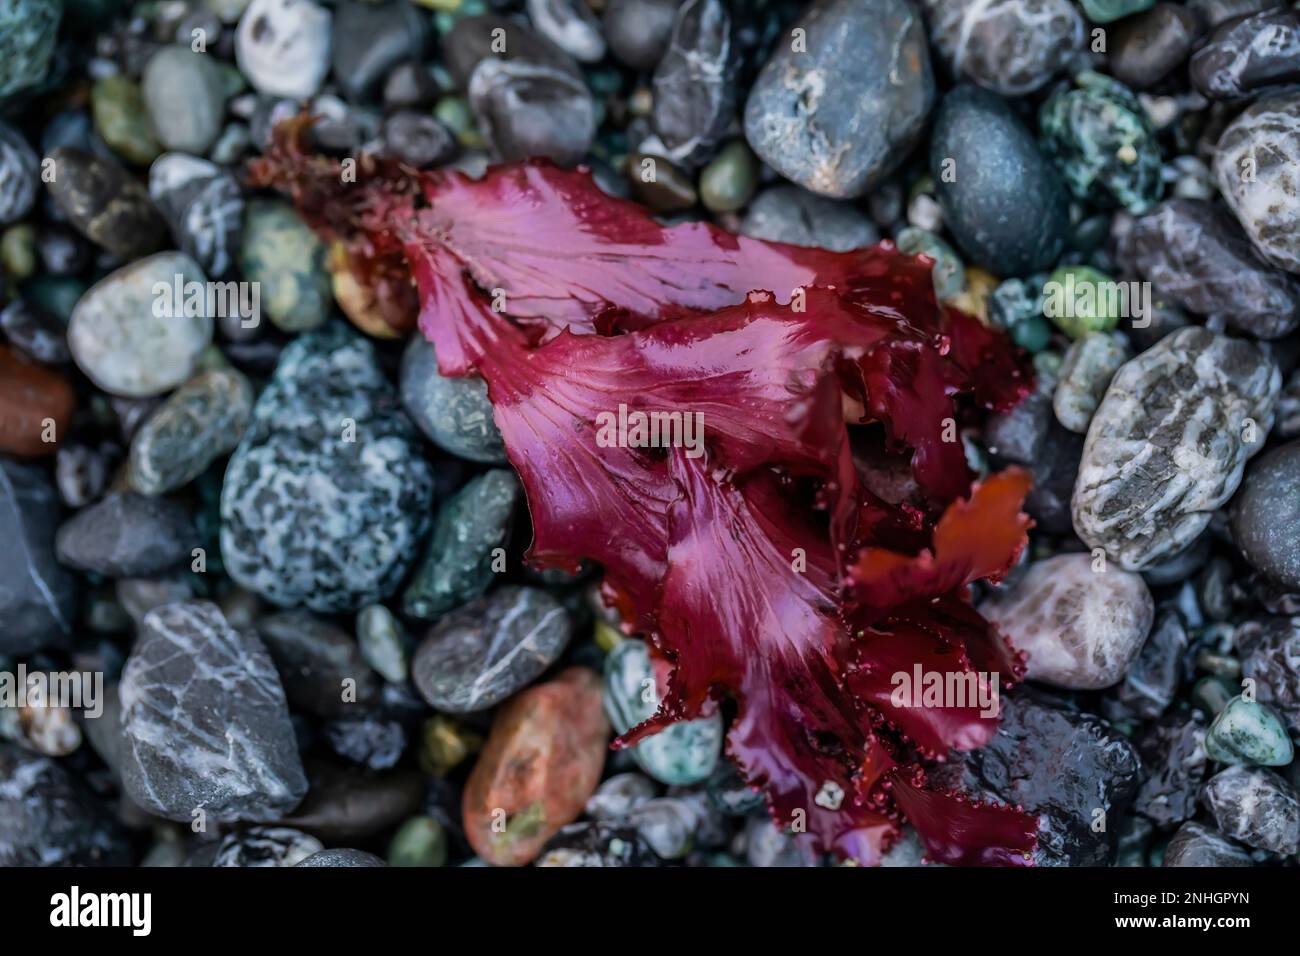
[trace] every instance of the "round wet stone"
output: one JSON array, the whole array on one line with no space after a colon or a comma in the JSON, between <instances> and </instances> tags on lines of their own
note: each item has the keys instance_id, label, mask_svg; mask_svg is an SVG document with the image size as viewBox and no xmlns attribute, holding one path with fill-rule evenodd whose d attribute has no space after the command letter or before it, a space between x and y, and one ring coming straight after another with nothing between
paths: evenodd
<instances>
[{"instance_id":1,"label":"round wet stone","mask_svg":"<svg viewBox=\"0 0 1300 956\"><path fill-rule=\"evenodd\" d=\"M210 864L213 867L293 867L322 852L324 848L320 840L306 833L286 827L251 827L244 831L227 834L218 845Z\"/></svg>"},{"instance_id":2,"label":"round wet stone","mask_svg":"<svg viewBox=\"0 0 1300 956\"><path fill-rule=\"evenodd\" d=\"M965 285L965 271L960 258L952 247L935 233L909 226L901 230L895 238L896 245L900 252L910 255L924 255L933 260L932 275L936 296L942 301L951 301L960 294Z\"/></svg>"},{"instance_id":3,"label":"round wet stone","mask_svg":"<svg viewBox=\"0 0 1300 956\"><path fill-rule=\"evenodd\" d=\"M514 162L533 156L546 157L563 166L575 165L586 154L596 133L597 122L593 97L586 84L563 69L522 59L501 60L489 57L476 66L468 86L468 95L481 132L492 152L503 161Z\"/></svg>"},{"instance_id":4,"label":"round wet stone","mask_svg":"<svg viewBox=\"0 0 1300 956\"><path fill-rule=\"evenodd\" d=\"M521 489L513 471L505 469L492 469L475 478L445 502L438 512L425 559L417 569L403 596L403 609L408 616L431 620L483 594L489 587L495 575L505 570L505 551Z\"/></svg>"},{"instance_id":5,"label":"round wet stone","mask_svg":"<svg viewBox=\"0 0 1300 956\"><path fill-rule=\"evenodd\" d=\"M650 124L671 161L692 169L713 155L734 119L736 100L736 81L737 54L733 44L732 20L726 3L721 0L687 0L677 10L667 50L655 69L652 79L653 99Z\"/></svg>"},{"instance_id":6,"label":"round wet stone","mask_svg":"<svg viewBox=\"0 0 1300 956\"><path fill-rule=\"evenodd\" d=\"M68 329L68 343L75 363L101 390L123 397L143 397L161 394L181 384L195 372L200 356L212 341L214 322L206 307L206 278L197 263L184 253L164 252L126 265L104 278L84 294L75 306Z\"/></svg>"},{"instance_id":7,"label":"round wet stone","mask_svg":"<svg viewBox=\"0 0 1300 956\"><path fill-rule=\"evenodd\" d=\"M344 96L351 102L361 102L372 98L387 73L401 62L421 59L427 36L426 20L412 4L403 2L360 2L344 0L335 6L331 54L333 76Z\"/></svg>"},{"instance_id":8,"label":"round wet stone","mask_svg":"<svg viewBox=\"0 0 1300 956\"><path fill-rule=\"evenodd\" d=\"M744 134L757 156L786 178L819 194L839 198L857 198L876 184L903 160L922 134L935 94L924 24L918 11L906 0L829 0L811 6L791 28L802 32L805 44L781 43L760 72L749 93L744 112Z\"/></svg>"},{"instance_id":9,"label":"round wet stone","mask_svg":"<svg viewBox=\"0 0 1300 956\"><path fill-rule=\"evenodd\" d=\"M232 367L202 373L180 387L143 424L132 439L129 460L129 482L134 489L146 495L159 495L183 486L197 477L215 460L230 452L238 444L251 414L254 391L245 376Z\"/></svg>"},{"instance_id":10,"label":"round wet stone","mask_svg":"<svg viewBox=\"0 0 1300 956\"><path fill-rule=\"evenodd\" d=\"M726 212L738 210L747 205L757 185L759 168L757 160L744 142L737 140L725 146L711 162L701 171L699 190L700 197L705 207L715 212Z\"/></svg>"},{"instance_id":11,"label":"round wet stone","mask_svg":"<svg viewBox=\"0 0 1300 956\"><path fill-rule=\"evenodd\" d=\"M1249 701L1238 695L1229 701L1215 719L1207 732L1205 744L1207 754L1211 759L1222 763L1267 766L1287 766L1294 758L1294 748L1284 723L1271 708L1256 701Z\"/></svg>"},{"instance_id":12,"label":"round wet stone","mask_svg":"<svg viewBox=\"0 0 1300 956\"><path fill-rule=\"evenodd\" d=\"M1058 172L1044 157L1032 135L1006 103L995 94L968 84L949 91L940 106L931 136L930 167L944 221L960 249L977 264L1000 274L1021 275L1051 266L1064 249L1068 224L1068 200Z\"/></svg>"},{"instance_id":13,"label":"round wet stone","mask_svg":"<svg viewBox=\"0 0 1300 956\"><path fill-rule=\"evenodd\" d=\"M375 604L362 608L358 613L356 623L357 644L363 659L377 673L387 681L397 684L404 683L409 673L408 649L409 639L401 623L385 605Z\"/></svg>"},{"instance_id":14,"label":"round wet stone","mask_svg":"<svg viewBox=\"0 0 1300 956\"><path fill-rule=\"evenodd\" d=\"M1114 374L1122 364L1132 356L1130 351L1120 337L1092 331L1074 342L1066 352L1060 372L1060 378L1053 396L1053 407L1058 421L1069 430L1081 434L1085 434Z\"/></svg>"},{"instance_id":15,"label":"round wet stone","mask_svg":"<svg viewBox=\"0 0 1300 956\"><path fill-rule=\"evenodd\" d=\"M1177 3L1159 3L1149 11L1120 22L1112 30L1108 64L1115 78L1134 88L1143 89L1153 86L1184 63L1201 33L1200 19L1194 10Z\"/></svg>"},{"instance_id":16,"label":"round wet stone","mask_svg":"<svg viewBox=\"0 0 1300 956\"><path fill-rule=\"evenodd\" d=\"M1296 48L1300 40L1300 11L1277 4L1267 4L1279 8L1250 11L1251 15L1233 18L1219 25L1207 42L1191 57L1188 76L1194 88L1207 98L1232 100L1278 90L1294 84L1300 77L1300 67L1297 63Z\"/></svg>"},{"instance_id":17,"label":"round wet stone","mask_svg":"<svg viewBox=\"0 0 1300 956\"><path fill-rule=\"evenodd\" d=\"M1242 488L1232 502L1232 538L1250 565L1293 592L1300 589L1300 442L1292 442L1269 451L1249 467Z\"/></svg>"},{"instance_id":18,"label":"round wet stone","mask_svg":"<svg viewBox=\"0 0 1300 956\"><path fill-rule=\"evenodd\" d=\"M638 764L650 777L669 785L691 785L707 779L716 767L722 750L723 730L721 713L716 713L709 717L677 722L637 743L632 752ZM612 649L606 659L604 673L604 707L614 729L621 734L650 718L658 710L658 693L655 669L644 641L625 638Z\"/></svg>"},{"instance_id":19,"label":"round wet stone","mask_svg":"<svg viewBox=\"0 0 1300 956\"><path fill-rule=\"evenodd\" d=\"M534 681L556 660L571 639L572 625L567 611L552 597L540 589L508 585L447 615L432 629L417 650L411 664L412 677L422 696L436 709L452 713L468 713L488 709Z\"/></svg>"},{"instance_id":20,"label":"round wet stone","mask_svg":"<svg viewBox=\"0 0 1300 956\"><path fill-rule=\"evenodd\" d=\"M605 9L603 20L605 39L614 58L635 70L642 71L653 69L660 61L669 43L677 9L681 0L610 0Z\"/></svg>"},{"instance_id":21,"label":"round wet stone","mask_svg":"<svg viewBox=\"0 0 1300 956\"><path fill-rule=\"evenodd\" d=\"M272 200L258 200L249 204L245 214L239 260L241 271L248 282L255 283L260 292L260 305L267 318L284 332L299 332L317 328L326 320L333 302L329 273L326 267L326 247L299 218L288 203Z\"/></svg>"},{"instance_id":22,"label":"round wet stone","mask_svg":"<svg viewBox=\"0 0 1300 956\"><path fill-rule=\"evenodd\" d=\"M71 383L58 372L38 364L10 347L0 344L0 453L9 453L23 457L45 457L55 453L71 421L76 402Z\"/></svg>"},{"instance_id":23,"label":"round wet stone","mask_svg":"<svg viewBox=\"0 0 1300 956\"><path fill-rule=\"evenodd\" d=\"M438 371L435 347L420 335L415 335L403 355L400 374L400 391L403 406L419 428L432 442L450 454L473 461L491 464L506 464L504 442L494 421L486 385L481 379L444 377Z\"/></svg>"},{"instance_id":24,"label":"round wet stone","mask_svg":"<svg viewBox=\"0 0 1300 956\"><path fill-rule=\"evenodd\" d=\"M380 686L366 665L363 654L350 634L329 620L302 610L289 610L267 615L257 621L256 629L277 669L289 702L295 710L326 718L340 717L374 704L379 698Z\"/></svg>"},{"instance_id":25,"label":"round wet stone","mask_svg":"<svg viewBox=\"0 0 1300 956\"><path fill-rule=\"evenodd\" d=\"M1296 170L1300 157L1300 94L1287 94L1267 98L1256 102L1236 117L1220 136L1213 161L1214 173L1222 194L1260 257L1271 264L1292 273L1300 272L1300 197L1297 193L1300 183ZM1300 50L1300 30L1298 26L1296 42Z\"/></svg>"}]
</instances>

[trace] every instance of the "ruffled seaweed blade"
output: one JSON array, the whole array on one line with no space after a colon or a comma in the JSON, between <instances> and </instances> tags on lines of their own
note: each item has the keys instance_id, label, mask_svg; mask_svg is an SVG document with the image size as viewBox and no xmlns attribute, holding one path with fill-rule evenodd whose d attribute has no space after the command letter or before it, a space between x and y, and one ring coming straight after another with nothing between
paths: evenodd
<instances>
[{"instance_id":1,"label":"ruffled seaweed blade","mask_svg":"<svg viewBox=\"0 0 1300 956\"><path fill-rule=\"evenodd\" d=\"M603 194L587 174L535 163L495 167L477 182L454 172L415 170L363 157L353 172L304 148L305 121L281 125L272 149L250 169L255 183L287 190L319 233L345 245L350 268L398 328L418 313L419 328L435 345L443 374L483 376L509 456L525 487L535 533L528 559L537 566L574 568L584 559L603 565L606 597L669 665L658 713L615 743L621 747L730 698L736 707L726 749L747 780L765 792L774 819L829 851L867 863L878 862L907 818L934 860L955 864L1028 864L1036 845L1036 818L927 787L922 762L988 742L997 717L973 699L918 706L894 694L896 674L996 675L1002 690L1021 679L1023 663L968 601L967 584L1006 573L1024 546L1029 523L1020 509L1030 481L1022 472L1005 472L973 487L955 429L973 410L1011 408L1032 385L1022 357L1001 334L934 300L928 260L900 255L889 244L842 254L739 238L702 222L664 228L639 206ZM703 444L655 448L610 441L600 422L620 410L699 416ZM892 504L873 491L855 459L845 408L892 454L910 462L916 490Z\"/></svg>"}]
</instances>

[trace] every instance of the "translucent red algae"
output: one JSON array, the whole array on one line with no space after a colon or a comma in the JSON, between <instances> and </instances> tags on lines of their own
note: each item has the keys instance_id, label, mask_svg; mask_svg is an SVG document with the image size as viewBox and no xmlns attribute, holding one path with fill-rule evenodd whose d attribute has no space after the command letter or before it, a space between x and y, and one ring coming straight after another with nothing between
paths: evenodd
<instances>
[{"instance_id":1,"label":"translucent red algae","mask_svg":"<svg viewBox=\"0 0 1300 956\"><path fill-rule=\"evenodd\" d=\"M877 863L907 819L933 859L944 863L1024 865L1032 860L1037 821L1023 812L928 788L921 762L987 742L997 720L972 699L914 707L892 695L896 674L997 674L1003 689L1022 677L1022 661L968 602L967 585L1006 573L1024 547L1029 520L1020 512L1029 477L1010 471L973 486L956 429L973 408L1008 409L1028 392L1031 377L1005 336L935 301L928 260L900 255L890 244L840 254L737 237L703 222L664 227L639 206L603 194L587 173L533 163L494 167L480 180L362 157L352 170L305 148L306 120L281 125L271 150L251 167L253 182L291 192L308 222L328 238L346 243L356 276L389 305L403 302L414 278L421 330L435 345L443 374L483 376L511 462L523 480L535 532L528 559L537 566L575 568L582 559L601 563L607 599L673 666L659 711L616 743L623 746L729 698L736 704L726 749L748 782L763 789L776 822L813 838L818 848L866 863ZM596 438L599 415L627 410L702 415L703 455L682 447L608 447ZM852 431L886 457L909 456L916 487L907 500L889 503L856 461L844 407L866 409ZM389 320L399 327L411 318L395 306Z\"/></svg>"}]
</instances>

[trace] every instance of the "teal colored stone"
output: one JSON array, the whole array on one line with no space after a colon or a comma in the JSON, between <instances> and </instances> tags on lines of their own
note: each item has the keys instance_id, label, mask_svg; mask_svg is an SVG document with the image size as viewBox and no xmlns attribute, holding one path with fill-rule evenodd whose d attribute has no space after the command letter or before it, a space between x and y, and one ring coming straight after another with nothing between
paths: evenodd
<instances>
[{"instance_id":1,"label":"teal colored stone","mask_svg":"<svg viewBox=\"0 0 1300 956\"><path fill-rule=\"evenodd\" d=\"M963 263L955 250L940 237L929 231L909 226L900 230L895 239L898 251L910 255L924 254L934 260L932 275L936 296L942 301L950 301L960 295L965 285L965 275Z\"/></svg>"},{"instance_id":2,"label":"teal colored stone","mask_svg":"<svg viewBox=\"0 0 1300 956\"><path fill-rule=\"evenodd\" d=\"M1077 87L1054 94L1040 107L1039 124L1043 148L1059 169L1072 196L1100 207L1121 207L1138 216L1150 210L1161 198L1163 187L1161 176L1162 159L1156 132L1140 103L1129 89L1111 77L1088 71L1076 77Z\"/></svg>"},{"instance_id":3,"label":"teal colored stone","mask_svg":"<svg viewBox=\"0 0 1300 956\"><path fill-rule=\"evenodd\" d=\"M1248 701L1239 696L1229 701L1213 722L1207 732L1205 743L1206 753L1212 759L1222 763L1268 766L1285 766L1293 761L1294 749L1283 721L1272 709L1256 701Z\"/></svg>"},{"instance_id":4,"label":"teal colored stone","mask_svg":"<svg viewBox=\"0 0 1300 956\"><path fill-rule=\"evenodd\" d=\"M261 310L281 330L292 333L310 330L319 327L328 316L333 302L330 277L326 267L326 248L287 204L273 199L249 203L245 214L240 262L245 279L259 284Z\"/></svg>"},{"instance_id":5,"label":"teal colored stone","mask_svg":"<svg viewBox=\"0 0 1300 956\"><path fill-rule=\"evenodd\" d=\"M1190 696L1193 705L1211 720L1217 717L1234 695L1236 687L1221 677L1214 675L1199 678L1193 686Z\"/></svg>"},{"instance_id":6,"label":"teal colored stone","mask_svg":"<svg viewBox=\"0 0 1300 956\"><path fill-rule=\"evenodd\" d=\"M748 204L757 186L760 167L759 162L744 140L734 140L723 148L702 170L699 182L699 195L705 207L715 212L729 212L739 210Z\"/></svg>"},{"instance_id":7,"label":"teal colored stone","mask_svg":"<svg viewBox=\"0 0 1300 956\"><path fill-rule=\"evenodd\" d=\"M632 750L633 757L648 775L666 785L689 785L708 779L717 765L723 738L721 715L716 713L710 717L676 723L641 741ZM658 705L654 671L645 642L635 639L625 639L617 644L606 658L604 674L604 707L616 731L621 734L653 716Z\"/></svg>"},{"instance_id":8,"label":"teal colored stone","mask_svg":"<svg viewBox=\"0 0 1300 956\"><path fill-rule=\"evenodd\" d=\"M74 276L37 275L23 284L23 294L29 303L62 320L65 324L70 320L73 309L87 288L86 283Z\"/></svg>"},{"instance_id":9,"label":"teal colored stone","mask_svg":"<svg viewBox=\"0 0 1300 956\"><path fill-rule=\"evenodd\" d=\"M1108 332L1114 329L1120 317L1120 301L1115 283L1103 273L1089 266L1074 265L1060 267L1051 273L1043 288L1043 314L1073 340L1080 339L1092 332Z\"/></svg>"},{"instance_id":10,"label":"teal colored stone","mask_svg":"<svg viewBox=\"0 0 1300 956\"><path fill-rule=\"evenodd\" d=\"M438 512L427 553L403 595L403 609L408 616L428 620L434 619L484 594L497 574L505 570L503 549L508 542L520 491L519 482L511 469L492 469L473 479L447 501Z\"/></svg>"},{"instance_id":11,"label":"teal colored stone","mask_svg":"<svg viewBox=\"0 0 1300 956\"><path fill-rule=\"evenodd\" d=\"M1042 315L1043 300L1042 293L1042 283L1035 282L1031 279L1010 278L1002 282L994 289L989 298L989 313L992 324L999 328L1009 330L1026 319Z\"/></svg>"},{"instance_id":12,"label":"teal colored stone","mask_svg":"<svg viewBox=\"0 0 1300 956\"><path fill-rule=\"evenodd\" d=\"M1042 351L1050 344L1051 336L1051 325L1041 316L1036 315L1028 317L1011 328L1010 333L1013 340L1017 345L1032 353Z\"/></svg>"},{"instance_id":13,"label":"teal colored stone","mask_svg":"<svg viewBox=\"0 0 1300 956\"><path fill-rule=\"evenodd\" d=\"M0 0L0 100L43 82L47 74L63 9L62 0Z\"/></svg>"},{"instance_id":14,"label":"teal colored stone","mask_svg":"<svg viewBox=\"0 0 1300 956\"><path fill-rule=\"evenodd\" d=\"M1156 0L1080 0L1080 4L1087 18L1095 23L1108 23L1149 9L1154 6Z\"/></svg>"}]
</instances>

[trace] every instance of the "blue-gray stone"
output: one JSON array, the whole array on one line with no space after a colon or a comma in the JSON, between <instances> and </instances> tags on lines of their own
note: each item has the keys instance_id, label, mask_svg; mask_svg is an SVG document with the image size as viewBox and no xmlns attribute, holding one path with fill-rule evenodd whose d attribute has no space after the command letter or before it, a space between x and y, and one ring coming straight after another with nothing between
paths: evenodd
<instances>
[{"instance_id":1,"label":"blue-gray stone","mask_svg":"<svg viewBox=\"0 0 1300 956\"><path fill-rule=\"evenodd\" d=\"M998 95L968 84L948 92L941 105L932 131L930 165L945 223L962 251L976 263L1000 275L1022 275L1049 267L1063 252L1068 230L1068 198L1058 173L1044 157L1031 133Z\"/></svg>"},{"instance_id":2,"label":"blue-gray stone","mask_svg":"<svg viewBox=\"0 0 1300 956\"><path fill-rule=\"evenodd\" d=\"M407 412L427 437L440 448L458 457L489 464L506 464L504 441L494 421L486 385L480 378L447 378L438 372L436 353L432 344L419 334L412 338L403 356L400 375L400 389L402 402Z\"/></svg>"},{"instance_id":3,"label":"blue-gray stone","mask_svg":"<svg viewBox=\"0 0 1300 956\"><path fill-rule=\"evenodd\" d=\"M35 202L39 172L39 163L36 155L20 131L5 123L0 121L0 226L19 221L30 212Z\"/></svg>"},{"instance_id":4,"label":"blue-gray stone","mask_svg":"<svg viewBox=\"0 0 1300 956\"><path fill-rule=\"evenodd\" d=\"M921 14L906 0L817 0L791 28L802 30L805 43L797 48L788 37L780 43L752 86L744 113L744 134L756 154L783 176L814 192L837 198L859 197L900 164L922 133L936 93Z\"/></svg>"},{"instance_id":5,"label":"blue-gray stone","mask_svg":"<svg viewBox=\"0 0 1300 956\"><path fill-rule=\"evenodd\" d=\"M504 548L508 544L515 510L522 489L513 471L506 469L492 469L472 479L441 507L435 520L427 555L416 571L403 596L403 609L408 616L430 620L486 593L496 573L504 570Z\"/></svg>"}]
</instances>

